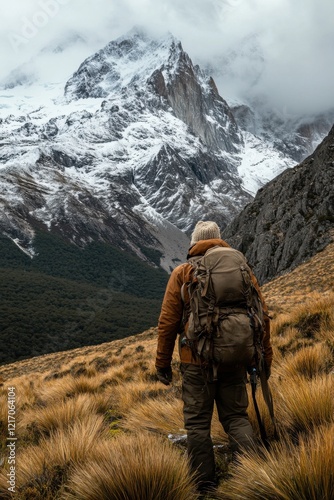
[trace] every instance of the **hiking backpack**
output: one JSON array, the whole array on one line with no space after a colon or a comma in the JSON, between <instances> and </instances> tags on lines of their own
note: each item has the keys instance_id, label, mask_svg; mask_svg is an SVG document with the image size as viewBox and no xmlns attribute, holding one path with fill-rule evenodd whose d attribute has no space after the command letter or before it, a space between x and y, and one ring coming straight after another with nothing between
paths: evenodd
<instances>
[{"instance_id":1,"label":"hiking backpack","mask_svg":"<svg viewBox=\"0 0 334 500\"><path fill-rule=\"evenodd\" d=\"M185 315L188 326L185 330L186 343L191 347L194 356L198 356L213 366L215 373L218 366L234 367L239 364L248 368L260 365L262 357L263 315L262 303L251 277L251 271L243 254L237 250L227 247L216 246L208 249L204 256L197 256L187 260L194 268L193 278L191 282L185 284L189 297L189 302L185 301ZM185 292L184 287L181 291L183 298Z\"/></svg>"}]
</instances>

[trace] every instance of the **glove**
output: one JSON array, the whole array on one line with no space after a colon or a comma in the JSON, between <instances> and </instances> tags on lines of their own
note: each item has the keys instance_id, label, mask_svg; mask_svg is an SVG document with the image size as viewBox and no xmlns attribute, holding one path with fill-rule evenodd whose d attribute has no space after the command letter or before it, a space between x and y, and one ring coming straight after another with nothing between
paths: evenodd
<instances>
[{"instance_id":1,"label":"glove","mask_svg":"<svg viewBox=\"0 0 334 500\"><path fill-rule=\"evenodd\" d=\"M160 382L161 382L165 385L170 385L170 384L172 381L172 370L170 366L169 367L163 368L157 368L157 377Z\"/></svg>"}]
</instances>

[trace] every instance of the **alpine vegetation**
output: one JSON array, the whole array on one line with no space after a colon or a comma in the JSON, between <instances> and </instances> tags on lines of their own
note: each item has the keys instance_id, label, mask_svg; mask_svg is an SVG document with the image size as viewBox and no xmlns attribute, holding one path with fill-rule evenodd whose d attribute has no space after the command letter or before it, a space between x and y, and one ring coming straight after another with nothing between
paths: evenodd
<instances>
[{"instance_id":1,"label":"alpine vegetation","mask_svg":"<svg viewBox=\"0 0 334 500\"><path fill-rule=\"evenodd\" d=\"M174 382L167 387L156 380L154 364L157 329L153 328L142 334L100 345L38 357L1 367L0 371L4 384L1 390L1 459L0 488L1 498L26 499L68 499L103 500L125 498L158 499L196 499L195 480L190 471L185 452L186 433L183 427L180 377L176 368L177 360L173 362ZM289 292L289 306L279 312L282 294L277 295L279 282L283 295L290 278L289 274L263 287L268 307L274 313L272 337L275 359L270 380L279 435L276 442L268 411L259 391L258 403L268 434L270 446L258 455L251 451L235 460L216 414L213 419L211 432L214 445L219 483L217 492L205 498L250 499L275 498L279 499L330 498L334 487L332 472L333 468L334 384L333 378L334 356L334 295L322 287L325 296L320 297L317 291L307 292L302 284L303 266L293 272L296 286L295 305ZM14 491L8 491L9 467L6 448L8 433L7 411L8 385L15 388L18 395L16 416L17 466ZM260 441L260 436L256 414L250 401L249 419ZM301 290L305 293L303 305L298 302ZM314 262L319 265L319 254Z\"/></svg>"}]
</instances>

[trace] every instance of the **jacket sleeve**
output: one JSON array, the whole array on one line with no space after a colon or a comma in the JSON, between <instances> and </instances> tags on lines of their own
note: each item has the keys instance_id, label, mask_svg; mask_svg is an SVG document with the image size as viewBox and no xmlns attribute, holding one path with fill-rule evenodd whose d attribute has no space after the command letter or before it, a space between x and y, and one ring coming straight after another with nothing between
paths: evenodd
<instances>
[{"instance_id":1,"label":"jacket sleeve","mask_svg":"<svg viewBox=\"0 0 334 500\"><path fill-rule=\"evenodd\" d=\"M183 264L174 269L171 275L167 285L162 305L158 326L158 340L156 361L155 366L158 368L164 368L170 366L175 345L176 338L181 328L183 312L183 304L181 296L181 289L183 282Z\"/></svg>"},{"instance_id":2,"label":"jacket sleeve","mask_svg":"<svg viewBox=\"0 0 334 500\"><path fill-rule=\"evenodd\" d=\"M264 318L264 331L263 342L264 358L267 365L269 367L271 366L273 357L273 350L271 345L270 328L270 320L268 308L266 304L258 283L256 277L252 274L252 280L256 289L257 289L260 298L263 306Z\"/></svg>"}]
</instances>

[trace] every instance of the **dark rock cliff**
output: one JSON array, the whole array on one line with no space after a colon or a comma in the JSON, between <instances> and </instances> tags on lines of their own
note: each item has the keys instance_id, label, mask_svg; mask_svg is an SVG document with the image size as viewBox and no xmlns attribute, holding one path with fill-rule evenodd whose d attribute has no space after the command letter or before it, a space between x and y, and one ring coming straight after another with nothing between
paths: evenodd
<instances>
[{"instance_id":1,"label":"dark rock cliff","mask_svg":"<svg viewBox=\"0 0 334 500\"><path fill-rule=\"evenodd\" d=\"M328 243L332 241L334 232L334 126L328 135L316 149L314 153L297 166L284 172L273 180L260 190L252 203L248 204L236 219L225 229L223 236L230 244L245 253L255 272L260 282L263 283L284 272L292 269L326 247Z\"/></svg>"}]
</instances>

